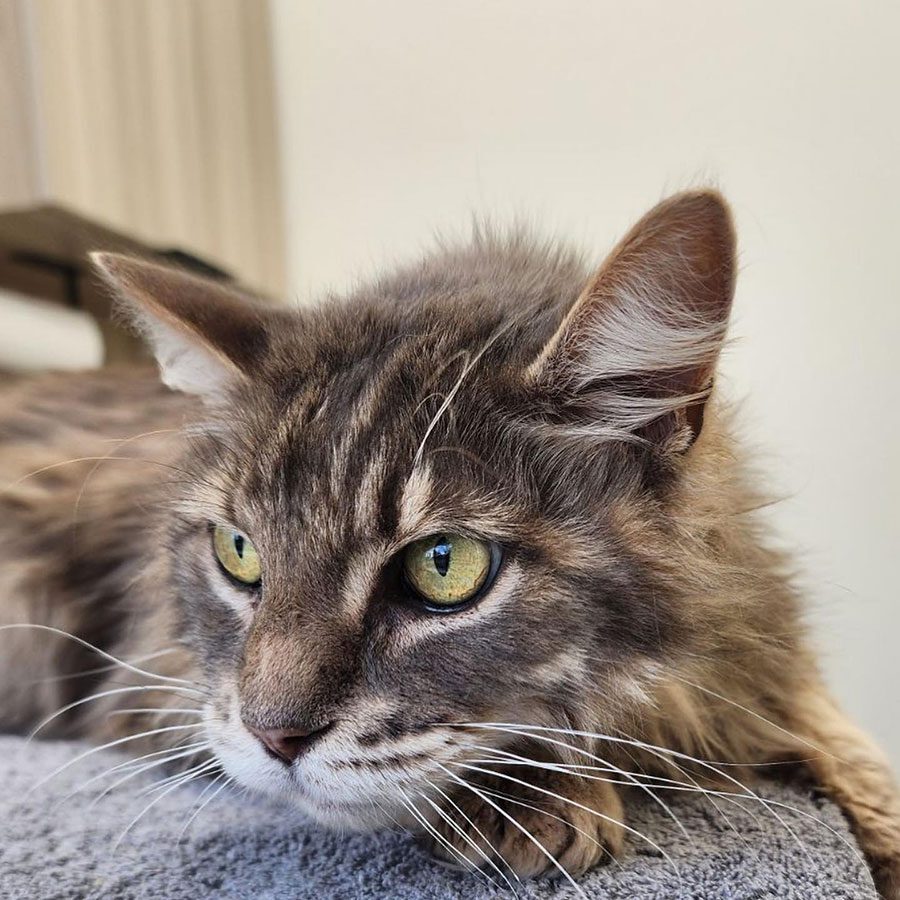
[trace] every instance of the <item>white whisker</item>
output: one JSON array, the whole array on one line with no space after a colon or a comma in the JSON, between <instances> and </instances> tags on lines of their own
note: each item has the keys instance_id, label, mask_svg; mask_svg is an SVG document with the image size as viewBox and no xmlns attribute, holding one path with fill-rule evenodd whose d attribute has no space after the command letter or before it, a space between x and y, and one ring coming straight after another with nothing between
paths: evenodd
<instances>
[{"instance_id":1,"label":"white whisker","mask_svg":"<svg viewBox=\"0 0 900 900\"><path fill-rule=\"evenodd\" d=\"M119 667L118 663L95 667L77 672L37 679L31 684L42 684L53 683L76 679L95 674L111 671ZM126 661L130 664L144 663L171 653L176 652L176 648L168 648L142 655Z\"/></svg>"},{"instance_id":2,"label":"white whisker","mask_svg":"<svg viewBox=\"0 0 900 900\"><path fill-rule=\"evenodd\" d=\"M630 834L641 839L656 850L666 859L681 883L682 877L679 869L672 858L660 845L638 830L616 819L572 799L504 773L482 767L478 767L465 763L455 763L455 765L483 774L508 780L521 786L549 796L580 809L605 821L621 827Z\"/></svg>"},{"instance_id":3,"label":"white whisker","mask_svg":"<svg viewBox=\"0 0 900 900\"><path fill-rule=\"evenodd\" d=\"M31 740L46 726L60 716L71 710L87 703L107 697L125 693L155 691L179 693L186 689L160 685L140 685L115 688L96 693L72 702L63 707L41 721L28 735L27 740Z\"/></svg>"},{"instance_id":4,"label":"white whisker","mask_svg":"<svg viewBox=\"0 0 900 900\"><path fill-rule=\"evenodd\" d=\"M459 858L467 868L477 873L481 871L463 853L456 848L435 829L427 820L423 814L419 811L402 790L398 787L401 801L403 804L424 829L440 844L447 848L451 853ZM485 876L490 880L489 876Z\"/></svg>"},{"instance_id":5,"label":"white whisker","mask_svg":"<svg viewBox=\"0 0 900 900\"><path fill-rule=\"evenodd\" d=\"M92 650L102 657L135 674L160 680L165 682L184 685L194 690L193 683L185 679L161 675L143 669L123 661L83 639L66 631L48 625L29 623L19 623L0 626L0 631L28 628L44 631L72 640L88 649Z\"/></svg>"},{"instance_id":6,"label":"white whisker","mask_svg":"<svg viewBox=\"0 0 900 900\"><path fill-rule=\"evenodd\" d=\"M463 787L474 793L493 808L523 834L530 841L535 844L541 852L572 886L582 900L590 900L574 879L537 838L514 818L502 809L480 790L469 782L451 771L442 764L438 763L439 767L452 779Z\"/></svg>"},{"instance_id":7,"label":"white whisker","mask_svg":"<svg viewBox=\"0 0 900 900\"><path fill-rule=\"evenodd\" d=\"M205 774L214 768L221 766L217 759L209 759L201 762L189 769L183 772L178 772L163 778L156 782L142 789L138 792L138 796L143 796L152 794L172 783L184 783Z\"/></svg>"},{"instance_id":8,"label":"white whisker","mask_svg":"<svg viewBox=\"0 0 900 900\"><path fill-rule=\"evenodd\" d=\"M173 714L194 715L203 715L202 709L192 708L146 707L144 708L125 708L111 711L105 715L108 717L120 715L142 713L158 715L169 715Z\"/></svg>"},{"instance_id":9,"label":"white whisker","mask_svg":"<svg viewBox=\"0 0 900 900\"><path fill-rule=\"evenodd\" d=\"M414 839L412 832L404 825L399 822L394 815L379 802L377 797L373 795L371 799L372 805L376 807L384 817L392 822L394 826L407 835L410 839Z\"/></svg>"},{"instance_id":10,"label":"white whisker","mask_svg":"<svg viewBox=\"0 0 900 900\"><path fill-rule=\"evenodd\" d=\"M114 454L118 453L128 444L146 437L155 436L166 434L178 433L178 429L159 429L138 434L122 439L112 439L116 446L107 454L97 459L83 481L75 501L73 511L73 522L77 525L80 506L89 482L100 467L103 462L116 460L117 458Z\"/></svg>"},{"instance_id":11,"label":"white whisker","mask_svg":"<svg viewBox=\"0 0 900 900\"><path fill-rule=\"evenodd\" d=\"M162 792L143 808L129 823L113 844L112 853L114 854L125 838L130 831L151 808L161 801L167 796L188 782L200 776L195 774L184 780L177 781Z\"/></svg>"},{"instance_id":12,"label":"white whisker","mask_svg":"<svg viewBox=\"0 0 900 900\"><path fill-rule=\"evenodd\" d=\"M106 776L125 769L130 769L140 765L143 761L153 758L167 755L185 750L195 750L201 748L207 748L211 745L204 740L186 744L176 744L172 746L128 759L113 766L83 783L83 788ZM75 792L81 791L79 787Z\"/></svg>"},{"instance_id":13,"label":"white whisker","mask_svg":"<svg viewBox=\"0 0 900 900\"><path fill-rule=\"evenodd\" d=\"M574 745L556 739L541 737L545 742L557 745L580 753L608 767L610 771L626 779L627 783L644 791L673 821L687 838L692 842L693 838L680 820L666 803L648 786L637 779L634 774L615 765L607 760ZM546 763L540 764L533 760L504 750L490 748L478 745L473 745L474 749L508 755L521 761L552 770L564 771L553 763ZM592 776L585 776L597 780L608 780Z\"/></svg>"},{"instance_id":14,"label":"white whisker","mask_svg":"<svg viewBox=\"0 0 900 900\"><path fill-rule=\"evenodd\" d=\"M483 833L474 822L450 796L435 783L426 778L425 781L450 804L472 828L479 837L484 841L486 845L506 866L520 884L521 880L500 852ZM495 863L482 853L485 858L505 880L513 894L517 896L515 889L504 873Z\"/></svg>"},{"instance_id":15,"label":"white whisker","mask_svg":"<svg viewBox=\"0 0 900 900\"><path fill-rule=\"evenodd\" d=\"M478 845L452 818L449 814L440 809L438 805L423 792L419 792L419 796L430 805L437 815L444 819L465 842L474 849L477 854L501 876L515 895L515 888L506 876ZM459 808L456 804L452 804L471 825L471 821ZM490 880L492 884L497 887L496 881Z\"/></svg>"},{"instance_id":16,"label":"white whisker","mask_svg":"<svg viewBox=\"0 0 900 900\"><path fill-rule=\"evenodd\" d=\"M206 786L198 799L198 806L187 820L181 830L178 837L179 842L184 837L190 826L205 808L213 801L234 781L234 777L227 777L220 787L216 790L203 802L204 795L214 787L227 773L223 772L214 779Z\"/></svg>"},{"instance_id":17,"label":"white whisker","mask_svg":"<svg viewBox=\"0 0 900 900\"><path fill-rule=\"evenodd\" d=\"M590 738L633 747L643 750L670 763L672 757L689 762L711 771L740 789L742 795L751 797L766 806L767 801L747 786L734 777L718 768L713 764L681 752L650 744L642 741L576 730L542 726L519 725L507 723L459 723L464 727L472 727L502 730L512 729L523 737L533 736L533 732L548 732ZM811 857L810 851L791 827L776 810L769 808L769 811L806 854Z\"/></svg>"},{"instance_id":18,"label":"white whisker","mask_svg":"<svg viewBox=\"0 0 900 900\"><path fill-rule=\"evenodd\" d=\"M132 767L125 775L118 779L94 797L88 807L93 807L109 794L126 782L158 766L168 765L181 759L196 755L199 750L209 748L205 743L188 747L179 752L174 753L161 759L146 762L136 767ZM84 789L89 784L103 777L110 775L113 771L109 770L100 776L96 776L87 782L70 795L70 797Z\"/></svg>"},{"instance_id":19,"label":"white whisker","mask_svg":"<svg viewBox=\"0 0 900 900\"><path fill-rule=\"evenodd\" d=\"M153 465L189 476L193 478L197 478L196 474L172 465L146 458L123 456L85 456L60 461L45 465L22 476L0 488L0 496L11 490L29 479L65 466L87 462L108 461L120 461L141 463L147 465Z\"/></svg>"},{"instance_id":20,"label":"white whisker","mask_svg":"<svg viewBox=\"0 0 900 900\"><path fill-rule=\"evenodd\" d=\"M484 759L468 759L471 764L518 766L525 768L535 768L575 775L593 780L600 780L612 785L626 787L635 787L634 780L613 779L585 774L592 771L609 772L608 767L579 764L549 763L530 760L523 758L518 760L505 757L496 757ZM633 779L648 779L654 782L653 787L658 790L672 790L676 789L692 791L703 794L727 825L755 856L756 853L727 816L718 806L713 798L714 793L703 788L693 779L693 786L687 783L645 773L630 773ZM758 818L730 795L724 794L723 798L728 800L752 817L758 823ZM679 819L675 821L685 831ZM688 839L693 840L692 836L688 833ZM686 777L691 777L685 772Z\"/></svg>"},{"instance_id":21,"label":"white whisker","mask_svg":"<svg viewBox=\"0 0 900 900\"><path fill-rule=\"evenodd\" d=\"M485 793L498 799L532 810L557 821L576 831L600 848L619 869L623 868L622 864L609 849L588 832L569 821L541 807L527 803L520 799L508 793L483 787Z\"/></svg>"},{"instance_id":22,"label":"white whisker","mask_svg":"<svg viewBox=\"0 0 900 900\"><path fill-rule=\"evenodd\" d=\"M669 673L673 677L687 685L708 695L716 698L748 714L789 737L803 744L821 754L837 760L834 755L800 736L779 725L757 712L723 695L674 673Z\"/></svg>"},{"instance_id":23,"label":"white whisker","mask_svg":"<svg viewBox=\"0 0 900 900\"><path fill-rule=\"evenodd\" d=\"M704 794L705 798L715 810L725 823L749 850L752 855L757 856L756 850L752 847L740 831L735 827L726 813L724 812L710 795ZM694 776L690 773L682 766L670 759L667 763L674 768L680 775L687 779L695 787L700 788L701 786ZM632 737L626 734L625 737ZM756 822L756 816L753 817Z\"/></svg>"},{"instance_id":24,"label":"white whisker","mask_svg":"<svg viewBox=\"0 0 900 900\"><path fill-rule=\"evenodd\" d=\"M480 360L493 344L516 324L513 318L505 325L497 329L488 339L476 355L466 362L460 375L434 416L431 420L416 451L411 469L415 470L421 461L426 442L441 418L451 405L466 378Z\"/></svg>"},{"instance_id":25,"label":"white whisker","mask_svg":"<svg viewBox=\"0 0 900 900\"><path fill-rule=\"evenodd\" d=\"M90 749L78 755L40 780L29 789L30 794L73 765L93 754L125 743L154 735L176 731L204 727L204 723L195 723L197 724L167 726L124 737Z\"/></svg>"}]
</instances>

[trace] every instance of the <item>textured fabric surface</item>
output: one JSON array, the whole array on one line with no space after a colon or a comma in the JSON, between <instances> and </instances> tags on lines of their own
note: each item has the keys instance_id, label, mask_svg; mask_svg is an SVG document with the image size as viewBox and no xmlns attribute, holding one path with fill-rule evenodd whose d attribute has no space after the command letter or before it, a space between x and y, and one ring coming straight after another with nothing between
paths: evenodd
<instances>
[{"instance_id":1,"label":"textured fabric surface","mask_svg":"<svg viewBox=\"0 0 900 900\"><path fill-rule=\"evenodd\" d=\"M43 787L28 793L37 781L84 750L83 744L26 742L18 738L0 737L0 898L42 900L95 897L104 898L301 900L331 898L482 898L512 896L471 875L444 868L430 861L406 834L340 835L301 823L286 809L236 793L223 793L207 806L182 839L178 835L197 803L201 788L179 788L155 804L116 849L116 838L152 797L137 795L151 781L136 778L91 807L89 793L65 799L80 784L124 758L102 751L70 767ZM760 792L767 798L796 807L805 815L779 808L796 839L769 813L752 803L745 813L733 803L722 804L732 829L707 800L685 795L671 799L671 805L692 838L688 839L656 804L632 802L630 823L666 849L678 871L652 847L634 840L621 864L597 869L579 882L584 896L609 900L725 900L788 900L814 898L863 900L875 896L864 868L845 842L853 842L836 807L799 789L771 786ZM565 881L538 880L515 886L521 898L573 898L579 895Z\"/></svg>"}]
</instances>

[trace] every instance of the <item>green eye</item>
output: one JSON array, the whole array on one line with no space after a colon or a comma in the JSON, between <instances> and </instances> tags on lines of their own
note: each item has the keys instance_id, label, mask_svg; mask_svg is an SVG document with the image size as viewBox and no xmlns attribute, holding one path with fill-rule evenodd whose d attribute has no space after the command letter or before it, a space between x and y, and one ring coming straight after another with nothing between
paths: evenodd
<instances>
[{"instance_id":1,"label":"green eye","mask_svg":"<svg viewBox=\"0 0 900 900\"><path fill-rule=\"evenodd\" d=\"M482 589L493 574L495 555L490 544L483 541L457 534L447 533L432 536L412 543L403 552L403 569L407 583L426 604L439 609L448 609L460 605L473 598Z\"/></svg>"},{"instance_id":2,"label":"green eye","mask_svg":"<svg viewBox=\"0 0 900 900\"><path fill-rule=\"evenodd\" d=\"M256 549L248 537L241 532L226 526L213 526L213 547L218 561L228 574L241 583L248 585L256 585L261 579L261 563Z\"/></svg>"}]
</instances>

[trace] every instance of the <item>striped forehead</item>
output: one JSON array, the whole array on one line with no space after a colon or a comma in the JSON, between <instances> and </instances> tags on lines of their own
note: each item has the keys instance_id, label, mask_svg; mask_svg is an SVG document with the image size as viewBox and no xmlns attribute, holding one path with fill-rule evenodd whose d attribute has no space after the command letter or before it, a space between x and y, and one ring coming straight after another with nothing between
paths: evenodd
<instances>
[{"instance_id":1,"label":"striped forehead","mask_svg":"<svg viewBox=\"0 0 900 900\"><path fill-rule=\"evenodd\" d=\"M353 538L392 542L415 528L430 506L432 481L428 459L415 460L418 432L427 426L427 416L417 414L417 398L397 388L398 365L389 360L368 378L358 371L353 378L330 378L297 392L269 426L262 422L263 435L253 478L248 481L244 494L259 512L281 522L294 522L321 545L323 541Z\"/></svg>"},{"instance_id":2,"label":"striped forehead","mask_svg":"<svg viewBox=\"0 0 900 900\"><path fill-rule=\"evenodd\" d=\"M476 530L483 519L484 533L502 538L492 527L498 510L492 484L466 487L467 478L455 468L465 460L459 454L436 453L453 447L446 429L454 419L454 410L447 411L439 429L431 426L444 400L460 379L464 360L435 370L421 344L397 342L389 352L334 371L324 369L302 381L267 423L261 415L256 436L247 436L248 449L256 439L260 447L253 480L242 493L269 534L271 548L282 557L269 562L283 571L283 585L301 590L309 578L332 594L332 609L342 606L358 611L365 608L385 566L406 544L437 529L459 524ZM466 402L463 391L453 405Z\"/></svg>"}]
</instances>

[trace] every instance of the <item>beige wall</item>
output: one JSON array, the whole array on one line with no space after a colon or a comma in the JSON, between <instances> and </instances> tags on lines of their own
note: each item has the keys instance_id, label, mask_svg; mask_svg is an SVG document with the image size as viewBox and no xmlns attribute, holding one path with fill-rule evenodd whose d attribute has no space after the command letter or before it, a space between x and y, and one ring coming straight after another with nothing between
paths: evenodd
<instances>
[{"instance_id":1,"label":"beige wall","mask_svg":"<svg viewBox=\"0 0 900 900\"><path fill-rule=\"evenodd\" d=\"M733 333L739 338L725 362L727 390L743 399L748 440L785 499L771 513L785 539L798 548L830 680L850 709L886 744L900 768L900 600L897 583L900 530L898 339L900 335L900 121L898 110L900 5L887 2L640 2L483 0L316 3L273 0L273 26L287 196L290 284L302 300L328 286L341 286L385 261L417 252L434 228L463 229L472 211L529 216L541 229L570 236L601 255L636 216L665 193L699 181L716 180L735 204L743 259Z\"/></svg>"}]
</instances>

